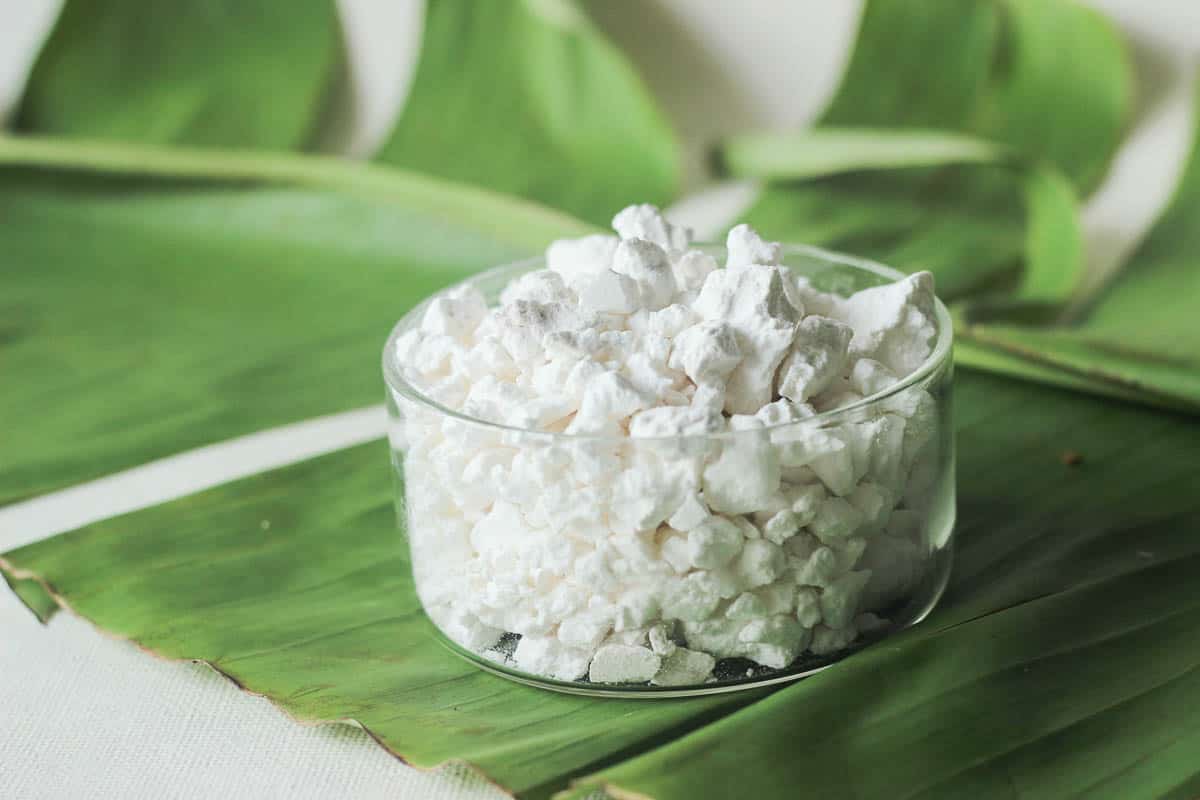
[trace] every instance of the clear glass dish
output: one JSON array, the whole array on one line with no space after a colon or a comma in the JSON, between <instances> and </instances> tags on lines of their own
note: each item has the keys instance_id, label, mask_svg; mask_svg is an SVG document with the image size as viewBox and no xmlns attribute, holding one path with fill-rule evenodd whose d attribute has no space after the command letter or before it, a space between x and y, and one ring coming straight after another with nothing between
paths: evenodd
<instances>
[{"instance_id":1,"label":"clear glass dish","mask_svg":"<svg viewBox=\"0 0 1200 800\"><path fill-rule=\"evenodd\" d=\"M401 318L386 343L383 360L397 517L421 603L444 645L485 670L524 683L570 693L631 697L674 697L745 689L802 678L926 617L943 593L950 571L955 510L954 444L951 424L952 326L944 304L936 302L938 335L930 357L910 375L877 395L806 419L762 429L670 438L597 437L525 430L474 419L432 401L402 376L395 357L397 338L420 323L429 299ZM691 470L713 480L746 460L779 465L779 490L789 498L813 495L820 515L781 543L747 539L729 567L679 564L680 534L664 525L625 538L618 549L599 534L612 520L638 516L632 505L661 500L643 485L635 496L613 490L613 475L632 469L656 476ZM664 622L675 646L712 654L716 668L703 682L678 684L680 670L662 670L664 684L597 683L575 676L588 649L565 645L551 653L559 636L577 643L579 599L601 594L612 580L623 586L670 584L639 598L615 597L609 638L635 640L639 630ZM821 290L843 295L903 278L901 273L878 264L806 246L785 246L785 264ZM493 304L512 278L545 265L540 258L491 269L468 280ZM494 535L514 509L544 525L522 539ZM724 579L732 568L766 583L731 595ZM521 669L513 657L525 636L522 663L550 664L535 672ZM772 508L736 515L763 525ZM846 505L873 510L846 517ZM723 246L702 247L723 260ZM519 463L522 480L505 480ZM547 611L548 591L562 600Z\"/></svg>"}]
</instances>

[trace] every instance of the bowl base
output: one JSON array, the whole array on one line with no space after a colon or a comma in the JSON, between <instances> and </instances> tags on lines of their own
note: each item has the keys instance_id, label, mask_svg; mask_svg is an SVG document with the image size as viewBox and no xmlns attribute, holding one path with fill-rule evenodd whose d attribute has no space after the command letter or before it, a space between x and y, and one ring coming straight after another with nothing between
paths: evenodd
<instances>
[{"instance_id":1,"label":"bowl base","mask_svg":"<svg viewBox=\"0 0 1200 800\"><path fill-rule=\"evenodd\" d=\"M882 630L861 637L848 648L823 656L802 656L784 669L751 668L745 677L729 678L696 685L667 687L644 684L602 684L583 681L560 681L520 671L462 647L451 640L433 626L437 638L444 646L482 670L521 684L563 693L585 696L633 699L663 699L702 696L761 688L799 680L827 669L846 657L924 620L935 607L946 589L953 559L953 547L948 544L934 558L929 571L909 602L894 613L892 623ZM725 662L741 662L741 659L727 659L718 663L718 671Z\"/></svg>"}]
</instances>

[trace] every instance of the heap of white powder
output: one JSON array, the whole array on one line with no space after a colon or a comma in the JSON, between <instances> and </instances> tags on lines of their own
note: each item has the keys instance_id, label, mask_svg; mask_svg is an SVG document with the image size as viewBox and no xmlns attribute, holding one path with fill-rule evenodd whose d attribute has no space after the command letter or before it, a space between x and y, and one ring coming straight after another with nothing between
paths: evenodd
<instances>
[{"instance_id":1,"label":"heap of white powder","mask_svg":"<svg viewBox=\"0 0 1200 800\"><path fill-rule=\"evenodd\" d=\"M672 225L651 205L622 210L612 222L616 234L553 242L543 268L510 282L492 309L470 284L437 295L390 353L404 378L435 402L493 426L459 420L395 393L400 420L392 439L403 456L409 533L417 590L431 618L458 644L531 673L561 680L682 685L708 681L718 658L741 657L768 668L784 668L805 652L833 654L885 621L874 614L911 594L933 556L924 511L937 478L937 405L925 389L911 386L841 415L804 420L884 391L926 362L937 337L932 278L927 272L843 297L819 291L781 265L781 248L742 224L728 234L725 265L691 245L690 231Z\"/></svg>"}]
</instances>

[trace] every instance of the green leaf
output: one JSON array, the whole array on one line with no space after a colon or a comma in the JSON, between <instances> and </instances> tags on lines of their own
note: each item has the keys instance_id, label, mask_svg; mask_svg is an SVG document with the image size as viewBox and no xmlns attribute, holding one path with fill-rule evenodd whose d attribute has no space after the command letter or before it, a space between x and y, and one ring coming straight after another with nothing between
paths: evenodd
<instances>
[{"instance_id":1,"label":"green leaf","mask_svg":"<svg viewBox=\"0 0 1200 800\"><path fill-rule=\"evenodd\" d=\"M736 139L725 147L725 162L733 172L773 180L747 215L750 221L775 236L807 241L875 258L906 270L930 269L949 300L971 296L962 330L964 363L1175 408L1192 405L1200 395L1196 357L1200 343L1179 328L1186 312L1168 310L1161 325L1158 305L1172 283L1190 280L1172 274L1137 293L1117 287L1084 327L1074 331L1030 327L1056 318L1081 284L1082 244L1074 186L1086 190L1099 181L1118 143L1131 100L1131 74L1125 49L1111 24L1095 12L1061 0L972 0L953 4L871 0L866 6L854 56L820 127L808 134ZM1177 261L1194 246L1184 239L1191 230L1176 230L1160 251ZM1172 309L1188 294L1174 291Z\"/></svg>"},{"instance_id":2,"label":"green leaf","mask_svg":"<svg viewBox=\"0 0 1200 800\"><path fill-rule=\"evenodd\" d=\"M823 118L822 125L918 128L957 131L1004 143L1033 160L1045 160L1060 167L1083 191L1091 188L1100 180L1118 144L1132 102L1132 76L1126 49L1114 26L1101 14L1069 0L965 0L953 3L914 3L903 0L870 0L865 8L854 52L840 88Z\"/></svg>"},{"instance_id":3,"label":"green leaf","mask_svg":"<svg viewBox=\"0 0 1200 800\"><path fill-rule=\"evenodd\" d=\"M966 164L992 164L1012 158L1015 154L1004 146L983 139L951 132L896 129L844 128L824 126L791 133L760 133L735 136L722 144L720 153L726 171L733 176L777 180L803 180L851 172L885 169L901 169Z\"/></svg>"},{"instance_id":4,"label":"green leaf","mask_svg":"<svg viewBox=\"0 0 1200 800\"><path fill-rule=\"evenodd\" d=\"M1078 285L1083 263L1073 186L1086 190L1099 181L1118 144L1131 101L1131 73L1123 43L1110 23L1094 11L1063 0L967 0L955 3L913 3L902 0L870 0L865 7L854 52L839 89L816 130L799 134L739 137L723 146L723 160L732 174L773 180L746 216L773 236L828 246L881 260L905 270L929 269L936 275L942 294L951 299L989 289L1015 288L1017 300L1042 304L1062 304Z\"/></svg>"},{"instance_id":5,"label":"green leaf","mask_svg":"<svg viewBox=\"0 0 1200 800\"><path fill-rule=\"evenodd\" d=\"M1037 287L1071 284L1078 278L1078 260L1039 260L1023 268L1026 252L1032 241L1026 225L1027 203L1035 199L1043 209L1059 208L1055 216L1073 220L1074 194L1057 191L1063 183L1037 177L1020 178L1008 165L858 172L800 183L768 184L744 218L772 238L808 243L878 260L905 271L930 270L936 275L939 294L948 301L981 292L1009 290L1023 283ZM1058 278L1046 277L1046 273L1062 273Z\"/></svg>"},{"instance_id":6,"label":"green leaf","mask_svg":"<svg viewBox=\"0 0 1200 800\"><path fill-rule=\"evenodd\" d=\"M906 270L929 269L936 274L942 295L951 299L983 288L1013 272L1017 262L1024 260L1015 296L1020 301L1053 304L1065 301L1079 282L1083 256L1075 193L1068 180L1048 163L1027 164L1019 153L1001 145L960 134L931 131L819 128L800 133L747 135L731 139L721 150L727 171L735 176L788 181L770 186L747 214L750 221L777 238L783 230L791 238L870 256Z\"/></svg>"},{"instance_id":7,"label":"green leaf","mask_svg":"<svg viewBox=\"0 0 1200 800\"><path fill-rule=\"evenodd\" d=\"M1200 658L1192 577L1200 563L1200 500L1192 489L1200 431L1186 418L962 370L958 376L956 408L959 454L958 558L949 593L933 616L919 627L775 694L734 694L695 700L641 702L569 697L523 687L480 672L437 645L417 607L390 505L389 468L383 444L361 446L104 522L5 554L4 569L46 579L77 613L164 656L207 660L249 690L261 692L301 719L358 719L390 750L421 766L464 759L525 796L544 796L570 778L600 770L591 781L654 797L774 796L783 785L816 797L967 796L1010 796L1013 778L1023 795L1149 797L1199 779L1194 757L1200 684L1190 671Z\"/></svg>"},{"instance_id":8,"label":"green leaf","mask_svg":"<svg viewBox=\"0 0 1200 800\"><path fill-rule=\"evenodd\" d=\"M13 577L0 571L0 575L11 589L27 608L44 624L59 610L58 603L45 589L40 583L32 579L25 579Z\"/></svg>"},{"instance_id":9,"label":"green leaf","mask_svg":"<svg viewBox=\"0 0 1200 800\"><path fill-rule=\"evenodd\" d=\"M1139 387L1128 387L1115 383L1097 380L1086 374L1063 369L1056 364L1044 363L1034 357L1038 354L1030 352L1018 354L980 344L973 338L964 338L961 332L954 345L955 357L959 363L998 374L1039 382L1054 386L1180 411L1187 411L1188 405L1143 390Z\"/></svg>"},{"instance_id":10,"label":"green leaf","mask_svg":"<svg viewBox=\"0 0 1200 800\"><path fill-rule=\"evenodd\" d=\"M964 0L954 3L906 2L902 0L867 0L863 10L852 56L836 93L822 117L823 125L846 126L902 127L966 131L981 94L988 90L988 79L1001 31L1001 6L997 0Z\"/></svg>"},{"instance_id":11,"label":"green leaf","mask_svg":"<svg viewBox=\"0 0 1200 800\"><path fill-rule=\"evenodd\" d=\"M776 796L785 785L811 797L1091 797L1156 798L1200 783L1200 725L1192 712L1200 703L1200 603L1192 586L1200 561L1200 501L1192 489L1200 432L1190 419L963 372L957 396L960 512L958 561L945 602L923 625L719 721L613 767L579 784L573 797L597 785L613 786L618 796L679 797ZM1075 465L1060 458L1068 449L1083 459Z\"/></svg>"},{"instance_id":12,"label":"green leaf","mask_svg":"<svg viewBox=\"0 0 1200 800\"><path fill-rule=\"evenodd\" d=\"M674 136L630 65L590 22L573 0L516 0L482 3L465 0L432 0L428 3L421 58L409 97L396 127L377 157L386 162L535 199L597 223L607 223L617 209L634 202L667 203L677 189L679 156Z\"/></svg>"},{"instance_id":13,"label":"green leaf","mask_svg":"<svg viewBox=\"0 0 1200 800\"><path fill-rule=\"evenodd\" d=\"M1195 358L1175 358L1159 351L1136 349L1136 334L1112 339L1090 335L1086 329L1026 328L1014 325L970 325L959 330L963 340L974 345L973 349L963 351L963 363L985 367L991 354L1013 358L1011 369L1003 370L1015 376L1037 379L1048 369L1071 376L1081 389L1107 395L1127 397L1153 405L1195 412L1200 411L1200 362ZM1165 326L1176 325L1181 338L1186 339L1193 324L1191 319L1164 321ZM1131 318L1130 327L1149 324L1146 317ZM980 352L989 354L980 358Z\"/></svg>"},{"instance_id":14,"label":"green leaf","mask_svg":"<svg viewBox=\"0 0 1200 800\"><path fill-rule=\"evenodd\" d=\"M1095 392L1128 394L1152 403L1200 411L1200 326L1196 322L1195 299L1200 296L1200 225L1200 90L1198 86L1192 156L1167 211L1123 269L1078 322L1038 327L971 318L962 326L959 334L975 346L966 356L965 363L981 363L977 358L986 351L1008 358L1012 373L1036 378L1039 370L1048 367L1068 373Z\"/></svg>"},{"instance_id":15,"label":"green leaf","mask_svg":"<svg viewBox=\"0 0 1200 800\"><path fill-rule=\"evenodd\" d=\"M1080 283L1083 265L1083 248L1082 233L1078 218L1078 205L1074 189L1058 170L1043 166L1031 170L1023 179L1026 224L1025 245L1025 264L1016 296L1017 300L1057 304L1070 298Z\"/></svg>"},{"instance_id":16,"label":"green leaf","mask_svg":"<svg viewBox=\"0 0 1200 800\"><path fill-rule=\"evenodd\" d=\"M1099 12L1071 0L1004 0L998 4L1002 34L996 44L986 90L979 96L967 129L981 136L1008 143L1018 150L1059 166L1084 193L1099 184L1118 145L1132 109L1133 81L1130 58L1116 26Z\"/></svg>"},{"instance_id":17,"label":"green leaf","mask_svg":"<svg viewBox=\"0 0 1200 800\"><path fill-rule=\"evenodd\" d=\"M555 236L590 230L570 218L509 198L392 170L322 159L0 139L0 235L7 265L0 273L0 362L4 363L5 389L0 395L0 419L6 420L0 504L65 486L201 445L299 419L378 402L383 395L377 366L383 342L395 319L426 294L474 270L536 252Z\"/></svg>"},{"instance_id":18,"label":"green leaf","mask_svg":"<svg viewBox=\"0 0 1200 800\"><path fill-rule=\"evenodd\" d=\"M154 0L68 0L32 72L17 118L19 130L81 137L225 147L300 148L309 142L341 60L341 34L333 0L175 0L165 3Z\"/></svg>"}]
</instances>

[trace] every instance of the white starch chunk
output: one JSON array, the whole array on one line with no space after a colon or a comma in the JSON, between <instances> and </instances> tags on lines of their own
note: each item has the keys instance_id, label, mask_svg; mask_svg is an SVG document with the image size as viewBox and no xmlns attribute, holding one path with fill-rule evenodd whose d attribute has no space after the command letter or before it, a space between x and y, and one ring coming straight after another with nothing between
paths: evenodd
<instances>
[{"instance_id":1,"label":"white starch chunk","mask_svg":"<svg viewBox=\"0 0 1200 800\"><path fill-rule=\"evenodd\" d=\"M596 683L642 683L651 680L658 673L662 659L648 648L619 644L608 644L599 648L592 659L588 672L589 679Z\"/></svg>"}]
</instances>

